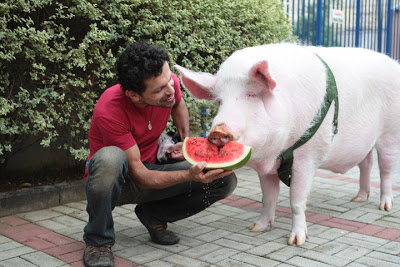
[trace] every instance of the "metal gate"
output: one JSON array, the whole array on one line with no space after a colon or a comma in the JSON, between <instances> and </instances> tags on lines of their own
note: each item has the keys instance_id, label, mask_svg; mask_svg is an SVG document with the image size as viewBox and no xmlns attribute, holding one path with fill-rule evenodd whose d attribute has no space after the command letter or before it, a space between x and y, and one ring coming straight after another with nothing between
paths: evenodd
<instances>
[{"instance_id":1,"label":"metal gate","mask_svg":"<svg viewBox=\"0 0 400 267\"><path fill-rule=\"evenodd\" d=\"M285 6L288 15L291 20L293 28L293 34L299 37L299 41L303 44L308 45L337 46L347 46L368 48L376 51L384 53L400 61L400 0L291 0L282 0Z\"/></svg>"}]
</instances>

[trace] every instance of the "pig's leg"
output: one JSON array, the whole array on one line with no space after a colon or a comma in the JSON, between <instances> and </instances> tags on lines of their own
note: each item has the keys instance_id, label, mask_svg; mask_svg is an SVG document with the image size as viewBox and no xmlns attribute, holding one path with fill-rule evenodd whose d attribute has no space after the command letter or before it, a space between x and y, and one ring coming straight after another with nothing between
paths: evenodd
<instances>
[{"instance_id":1,"label":"pig's leg","mask_svg":"<svg viewBox=\"0 0 400 267\"><path fill-rule=\"evenodd\" d=\"M373 157L372 150L371 150L363 161L358 165L360 170L360 182L359 180L360 188L358 193L354 198L353 196L352 201L357 202L362 202L366 200L368 200L370 191L370 179L371 169L373 165Z\"/></svg>"},{"instance_id":2,"label":"pig's leg","mask_svg":"<svg viewBox=\"0 0 400 267\"><path fill-rule=\"evenodd\" d=\"M280 188L279 187L279 183L280 181L277 175L260 175L259 173L259 177L263 196L262 199L263 206L260 218L249 228L253 232L260 232L264 230L268 227L268 224L270 224L270 229L273 229L275 214L276 205L279 193Z\"/></svg>"},{"instance_id":3,"label":"pig's leg","mask_svg":"<svg viewBox=\"0 0 400 267\"><path fill-rule=\"evenodd\" d=\"M290 202L293 216L292 221L292 230L290 235L288 239L288 244L291 245L295 243L300 246L304 243L306 238L308 239L307 227L305 213L307 197L308 197L311 187L312 179L315 173L313 169L311 164L301 164L301 163L296 166L301 166L295 171L293 167L293 174L290 189Z\"/></svg>"},{"instance_id":4,"label":"pig's leg","mask_svg":"<svg viewBox=\"0 0 400 267\"><path fill-rule=\"evenodd\" d=\"M381 190L380 204L379 209L388 211L392 208L393 204L392 186L391 179L391 175L395 168L399 154L399 151L393 148L383 149L377 146L378 156L378 160L380 172L380 178L381 182L380 186Z\"/></svg>"}]
</instances>

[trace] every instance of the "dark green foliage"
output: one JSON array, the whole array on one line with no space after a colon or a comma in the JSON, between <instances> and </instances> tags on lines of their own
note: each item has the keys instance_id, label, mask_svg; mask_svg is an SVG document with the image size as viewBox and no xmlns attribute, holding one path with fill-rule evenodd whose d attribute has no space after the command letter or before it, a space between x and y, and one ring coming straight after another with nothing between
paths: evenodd
<instances>
[{"instance_id":1,"label":"dark green foliage","mask_svg":"<svg viewBox=\"0 0 400 267\"><path fill-rule=\"evenodd\" d=\"M259 1L253 0L183 0L179 1L145 0L99 0L95 1L75 0L3 0L0 6L0 157L2 169L11 155L21 149L24 140L29 136L35 136L44 147L55 146L67 150L79 160L84 160L88 154L88 143L87 136L91 116L96 100L106 88L116 83L114 68L116 56L129 43L140 40L147 40L165 47L170 54L171 60L170 65L177 64L196 70L215 72L223 60L235 50L259 44L277 42L288 39L290 35L290 28L280 1L270 0ZM195 102L185 94L191 117L191 127L192 135L198 135L201 131L200 122L209 123L216 110L210 103ZM209 107L210 112L202 118L201 110L205 107Z\"/></svg>"}]
</instances>

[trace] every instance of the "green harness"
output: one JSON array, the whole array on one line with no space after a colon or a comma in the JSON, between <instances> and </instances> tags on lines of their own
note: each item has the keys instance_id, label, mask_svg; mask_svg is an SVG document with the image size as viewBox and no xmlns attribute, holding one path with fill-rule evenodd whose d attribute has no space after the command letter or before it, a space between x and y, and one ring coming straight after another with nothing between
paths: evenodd
<instances>
[{"instance_id":1,"label":"green harness","mask_svg":"<svg viewBox=\"0 0 400 267\"><path fill-rule=\"evenodd\" d=\"M281 154L278 159L281 159L281 163L278 172L279 179L288 186L290 187L291 178L292 174L292 167L294 158L293 151L304 144L312 138L319 128L327 114L332 102L335 101L335 110L333 122L334 130L333 135L337 134L338 130L338 117L339 107L338 94L336 82L333 74L330 68L322 58L317 55L322 62L326 68L327 72L327 87L325 96L322 104L320 110L314 118L312 124L308 129L296 143L292 146L283 152Z\"/></svg>"}]
</instances>

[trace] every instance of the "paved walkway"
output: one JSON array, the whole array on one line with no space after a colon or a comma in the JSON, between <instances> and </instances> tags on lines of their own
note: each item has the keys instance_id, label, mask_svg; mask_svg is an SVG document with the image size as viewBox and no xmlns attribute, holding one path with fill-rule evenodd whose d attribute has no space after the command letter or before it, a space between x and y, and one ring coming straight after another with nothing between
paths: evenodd
<instances>
[{"instance_id":1,"label":"paved walkway","mask_svg":"<svg viewBox=\"0 0 400 267\"><path fill-rule=\"evenodd\" d=\"M375 163L369 200L364 203L354 203L349 201L358 191L358 169L354 168L343 176L320 170L314 179L312 190L308 200L307 219L310 238L302 247L290 246L286 244L291 227L288 188L282 184L279 196L274 230L260 233L252 233L247 228L259 216L261 192L257 175L253 170L245 167L236 172L239 179L238 186L232 196L193 217L169 225L170 229L177 232L181 238L181 243L171 246L162 246L152 243L144 226L140 224L134 212L135 205L126 205L116 208L114 213L117 243L113 248L116 258L116 266L287 266L400 266L400 165L393 179L394 208L389 212L379 211L379 182L377 168ZM82 240L82 232L87 219L85 201L68 204L47 209L0 218L0 266L24 267L35 266L83 266L82 259L84 244Z\"/></svg>"}]
</instances>

